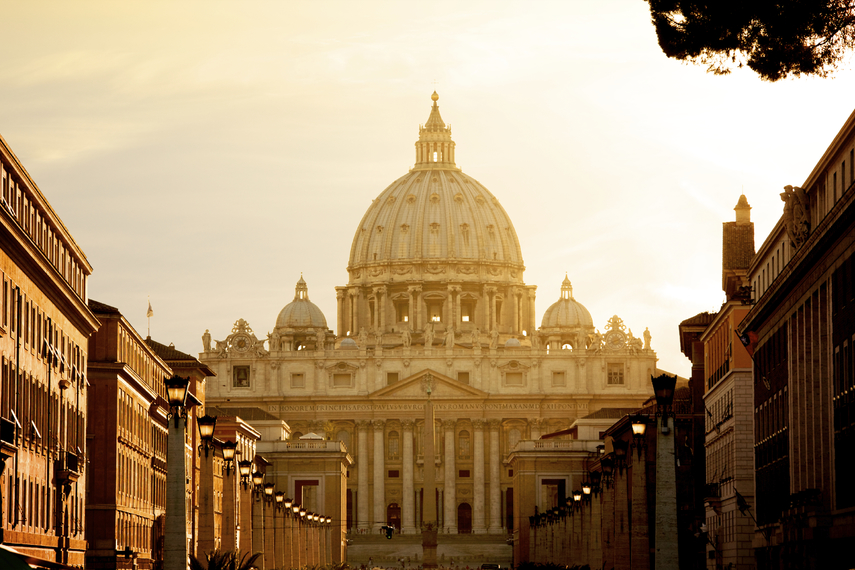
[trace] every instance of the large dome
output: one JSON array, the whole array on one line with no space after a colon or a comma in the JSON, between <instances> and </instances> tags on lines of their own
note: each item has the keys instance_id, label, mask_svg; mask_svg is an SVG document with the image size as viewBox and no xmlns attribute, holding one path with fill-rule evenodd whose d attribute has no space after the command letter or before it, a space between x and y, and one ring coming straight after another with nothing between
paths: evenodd
<instances>
[{"instance_id":1,"label":"large dome","mask_svg":"<svg viewBox=\"0 0 855 570\"><path fill-rule=\"evenodd\" d=\"M519 241L510 218L495 196L480 183L462 172L454 163L455 144L451 139L450 129L441 119L435 93L434 102L428 122L420 128L419 140L416 144L416 164L411 171L391 184L372 202L356 231L351 251L348 268L352 281L367 274L377 280L388 281L391 275L407 273L406 279L424 277L454 263L450 270L469 275L480 274L485 280L520 281L524 268ZM447 278L446 270L442 270L443 278Z\"/></svg>"},{"instance_id":2,"label":"large dome","mask_svg":"<svg viewBox=\"0 0 855 570\"><path fill-rule=\"evenodd\" d=\"M562 286L561 298L546 310L542 319L541 328L542 332L556 332L569 329L593 329L594 325L590 312L572 297L572 287L569 278L565 276Z\"/></svg>"},{"instance_id":3,"label":"large dome","mask_svg":"<svg viewBox=\"0 0 855 570\"><path fill-rule=\"evenodd\" d=\"M297 283L294 300L283 308L277 318L276 325L277 328L288 328L293 329L310 328L315 329L320 328L326 330L327 326L325 317L320 309L308 299L308 289L302 275Z\"/></svg>"}]
</instances>

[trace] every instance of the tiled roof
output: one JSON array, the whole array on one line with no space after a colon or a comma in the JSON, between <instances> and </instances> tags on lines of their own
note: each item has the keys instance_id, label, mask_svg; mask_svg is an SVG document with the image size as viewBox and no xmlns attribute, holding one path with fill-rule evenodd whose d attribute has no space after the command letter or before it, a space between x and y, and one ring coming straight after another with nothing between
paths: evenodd
<instances>
[{"instance_id":1,"label":"tiled roof","mask_svg":"<svg viewBox=\"0 0 855 570\"><path fill-rule=\"evenodd\" d=\"M703 312L681 322L680 325L699 325L706 326L710 324L714 319L716 315L710 312Z\"/></svg>"},{"instance_id":2,"label":"tiled roof","mask_svg":"<svg viewBox=\"0 0 855 570\"><path fill-rule=\"evenodd\" d=\"M215 416L236 416L246 421L259 420L278 420L279 418L259 408L251 407L229 408L210 406L206 406L206 413Z\"/></svg>"},{"instance_id":3,"label":"tiled roof","mask_svg":"<svg viewBox=\"0 0 855 570\"><path fill-rule=\"evenodd\" d=\"M198 362L197 359L192 356L177 350L173 345L166 346L151 339L151 337L147 337L145 340L146 344L161 358L166 361L191 361Z\"/></svg>"},{"instance_id":4,"label":"tiled roof","mask_svg":"<svg viewBox=\"0 0 855 570\"><path fill-rule=\"evenodd\" d=\"M91 310L95 313L106 313L121 314L119 310L115 307L100 302L90 298L88 301L88 305Z\"/></svg>"}]
</instances>

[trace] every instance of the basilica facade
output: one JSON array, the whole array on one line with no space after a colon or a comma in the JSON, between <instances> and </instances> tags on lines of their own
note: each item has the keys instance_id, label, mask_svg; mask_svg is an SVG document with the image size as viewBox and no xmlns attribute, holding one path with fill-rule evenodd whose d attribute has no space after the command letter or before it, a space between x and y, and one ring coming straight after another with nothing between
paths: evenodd
<instances>
[{"instance_id":1,"label":"basilica facade","mask_svg":"<svg viewBox=\"0 0 855 570\"><path fill-rule=\"evenodd\" d=\"M505 459L517 443L571 427L575 420L605 408L636 408L652 395L650 380L657 363L648 332L637 338L617 315L595 322L587 309L574 298L571 281L565 276L560 295L545 312L538 328L535 315L535 286L525 284L522 251L509 215L490 191L457 168L451 130L441 118L435 92L429 118L419 130L414 167L378 195L356 228L349 259L347 284L336 288L337 312L334 331L310 297L308 285L301 275L292 301L282 309L268 338L259 338L242 318L221 341L205 332L200 360L218 374L207 386L207 401L221 409L255 407L289 423L292 442L310 434L344 442L354 461L346 476L346 510L340 524L356 538L388 524L411 536L420 531L426 498L422 490L424 403L431 398L436 414L437 509L441 549L461 535L482 534L502 545L513 524L513 476ZM274 471L278 487L292 495L307 486Z\"/></svg>"}]
</instances>

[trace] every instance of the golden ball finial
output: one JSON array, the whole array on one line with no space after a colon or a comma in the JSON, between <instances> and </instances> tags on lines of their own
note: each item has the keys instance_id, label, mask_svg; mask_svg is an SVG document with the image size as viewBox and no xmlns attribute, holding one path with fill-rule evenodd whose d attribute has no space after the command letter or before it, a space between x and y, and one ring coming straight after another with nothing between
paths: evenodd
<instances>
[{"instance_id":1,"label":"golden ball finial","mask_svg":"<svg viewBox=\"0 0 855 570\"><path fill-rule=\"evenodd\" d=\"M436 91L435 90L431 96L432 101L436 102L437 100L438 102L439 97Z\"/></svg>"}]
</instances>

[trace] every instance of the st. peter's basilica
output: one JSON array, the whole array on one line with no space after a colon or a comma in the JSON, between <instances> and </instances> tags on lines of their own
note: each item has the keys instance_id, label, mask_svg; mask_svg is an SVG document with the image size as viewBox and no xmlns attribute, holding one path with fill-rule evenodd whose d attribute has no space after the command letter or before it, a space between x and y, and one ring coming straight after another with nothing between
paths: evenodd
<instances>
[{"instance_id":1,"label":"st. peter's basilica","mask_svg":"<svg viewBox=\"0 0 855 570\"><path fill-rule=\"evenodd\" d=\"M320 309L310 300L308 283L300 275L293 300L283 307L268 338L258 338L248 323L239 318L225 339L217 342L206 330L201 360L218 374L207 387L207 402L221 409L253 410L289 424L292 442L311 433L344 443L354 462L346 473L346 512L340 518L355 539L388 523L405 535L418 533L422 519L423 405L429 396L435 404L437 427L437 501L441 544L462 535L483 534L482 541L503 545L512 522L513 475L505 459L518 442L569 428L579 419L605 408L635 409L652 395L649 378L657 366L648 331L636 338L618 316L599 315L597 325L588 310L574 298L570 280L565 276L560 295L545 312L538 329L535 318L535 286L525 284L522 250L510 216L487 188L457 168L451 131L441 118L435 92L431 111L415 145L415 166L377 195L356 228L349 259L347 285L336 287L337 311L334 332ZM321 490L303 501L324 501ZM333 512L319 503L320 512Z\"/></svg>"}]
</instances>

